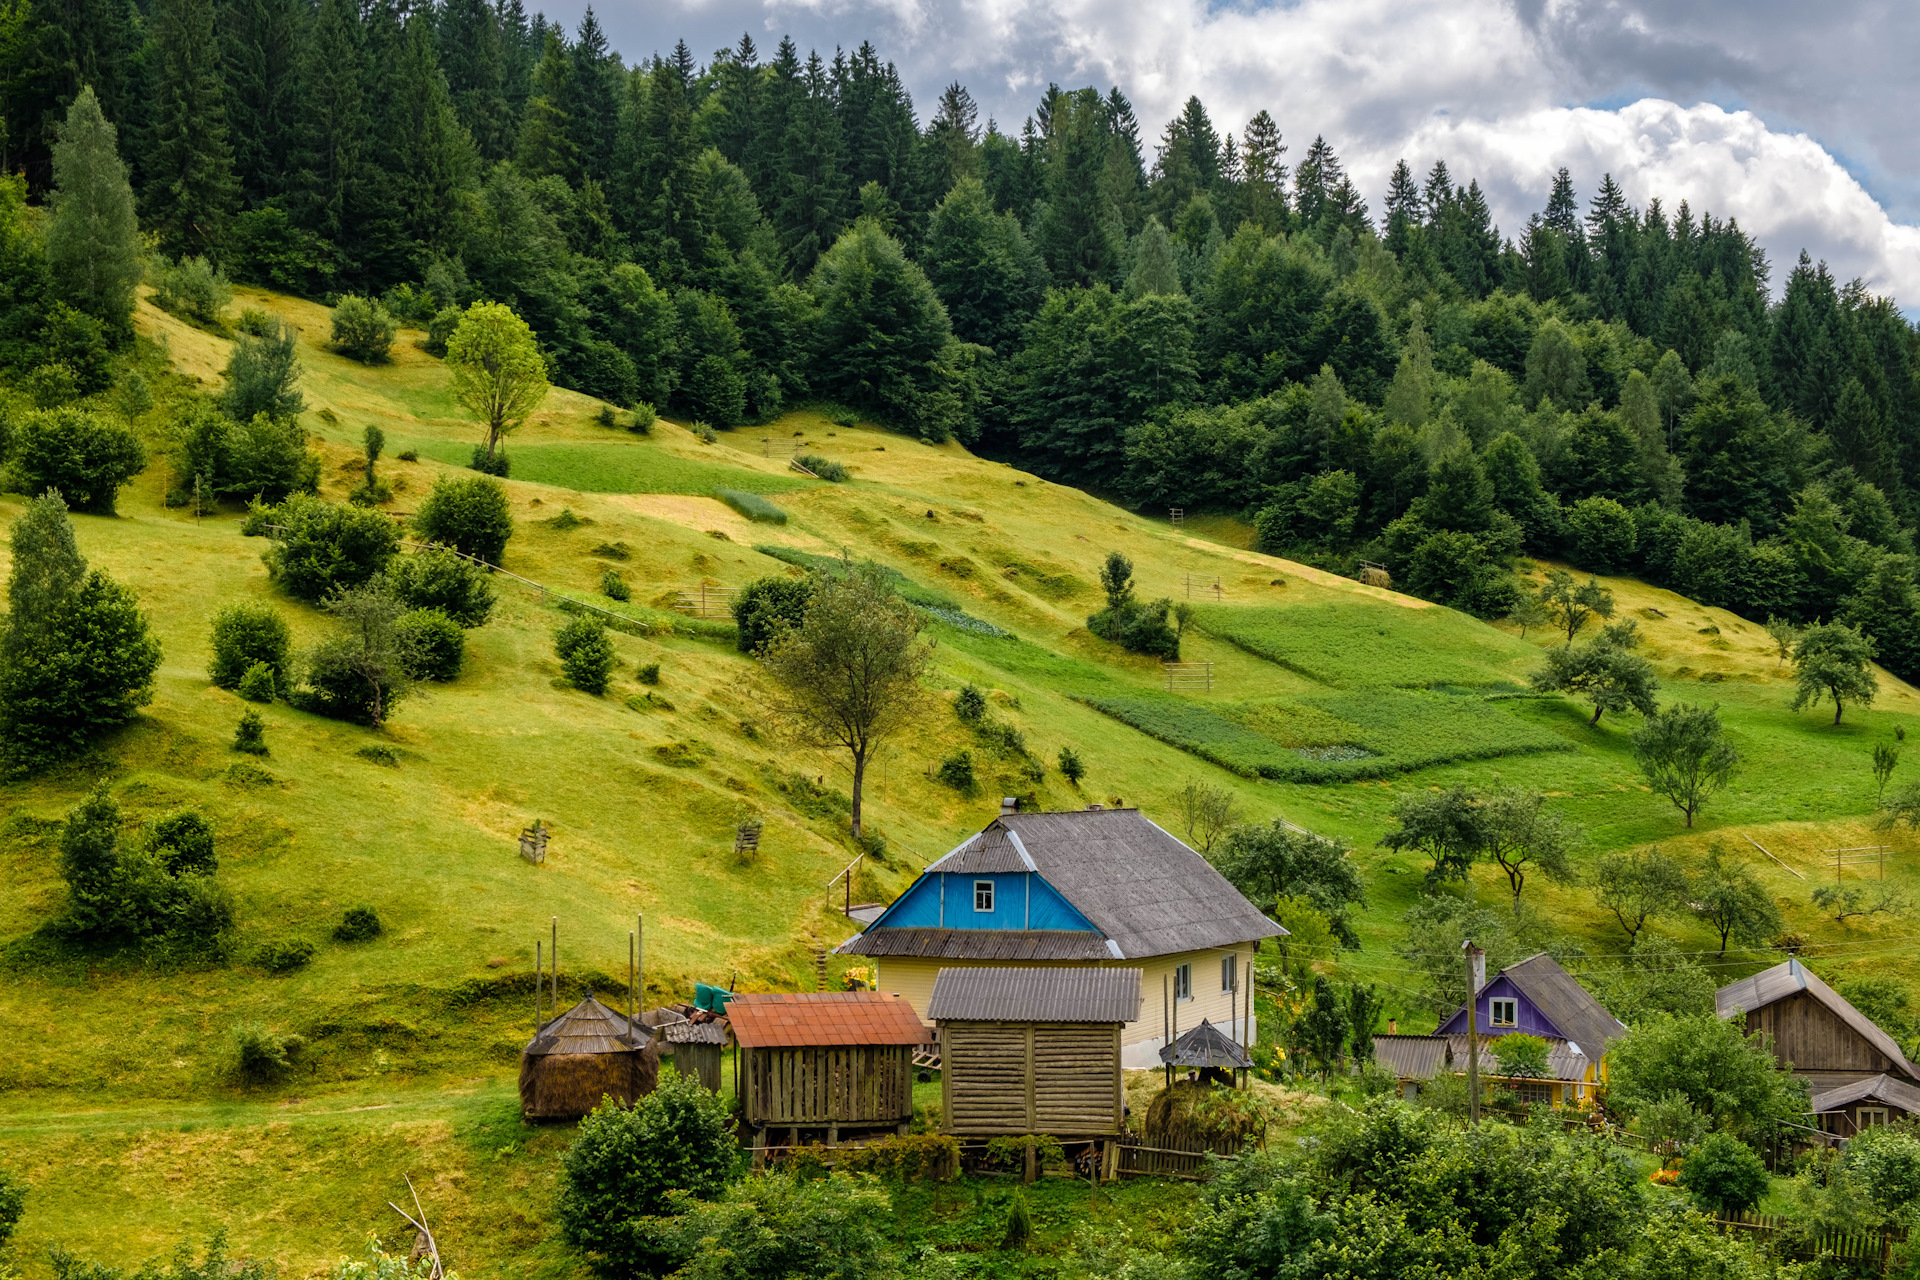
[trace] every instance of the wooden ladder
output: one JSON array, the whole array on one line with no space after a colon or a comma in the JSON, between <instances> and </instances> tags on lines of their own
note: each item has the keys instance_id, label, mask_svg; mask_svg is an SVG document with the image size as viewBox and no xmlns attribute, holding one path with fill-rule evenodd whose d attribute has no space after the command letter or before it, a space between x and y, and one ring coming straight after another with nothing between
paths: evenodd
<instances>
[{"instance_id":1,"label":"wooden ladder","mask_svg":"<svg viewBox=\"0 0 1920 1280\"><path fill-rule=\"evenodd\" d=\"M827 990L828 975L827 960L827 951L824 945L816 940L813 944L813 949L816 991L823 992Z\"/></svg>"}]
</instances>

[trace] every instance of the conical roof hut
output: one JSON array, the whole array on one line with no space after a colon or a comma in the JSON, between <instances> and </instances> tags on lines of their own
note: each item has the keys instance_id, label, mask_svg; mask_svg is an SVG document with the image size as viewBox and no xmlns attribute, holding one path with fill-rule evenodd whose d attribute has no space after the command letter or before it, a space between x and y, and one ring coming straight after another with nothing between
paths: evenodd
<instances>
[{"instance_id":1,"label":"conical roof hut","mask_svg":"<svg viewBox=\"0 0 1920 1280\"><path fill-rule=\"evenodd\" d=\"M519 1086L524 1116L541 1119L576 1119L588 1113L607 1095L629 1103L652 1091L657 1085L659 1049L650 1029L590 996L544 1024L522 1053Z\"/></svg>"}]
</instances>

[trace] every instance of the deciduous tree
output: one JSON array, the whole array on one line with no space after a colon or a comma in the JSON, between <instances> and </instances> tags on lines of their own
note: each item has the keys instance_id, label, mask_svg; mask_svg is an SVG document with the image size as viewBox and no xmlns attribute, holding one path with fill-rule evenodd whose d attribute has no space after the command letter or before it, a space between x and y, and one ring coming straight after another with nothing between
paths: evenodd
<instances>
[{"instance_id":1,"label":"deciduous tree","mask_svg":"<svg viewBox=\"0 0 1920 1280\"><path fill-rule=\"evenodd\" d=\"M511 308L496 302L477 302L470 306L447 344L447 364L451 372L453 395L487 427L486 456L492 459L503 436L521 426L543 400L549 388L546 365L531 329Z\"/></svg>"},{"instance_id":2,"label":"deciduous tree","mask_svg":"<svg viewBox=\"0 0 1920 1280\"><path fill-rule=\"evenodd\" d=\"M1635 759L1654 790L1666 796L1684 815L1689 829L1697 812L1730 778L1740 763L1739 753L1727 737L1716 707L1675 704L1648 717L1632 736Z\"/></svg>"},{"instance_id":3,"label":"deciduous tree","mask_svg":"<svg viewBox=\"0 0 1920 1280\"><path fill-rule=\"evenodd\" d=\"M1797 688L1791 707L1796 710L1830 697L1835 705L1834 725L1839 725L1846 702L1870 706L1878 691L1877 679L1870 666L1875 654L1875 642L1859 629L1839 622L1809 626L1795 642L1793 658Z\"/></svg>"}]
</instances>

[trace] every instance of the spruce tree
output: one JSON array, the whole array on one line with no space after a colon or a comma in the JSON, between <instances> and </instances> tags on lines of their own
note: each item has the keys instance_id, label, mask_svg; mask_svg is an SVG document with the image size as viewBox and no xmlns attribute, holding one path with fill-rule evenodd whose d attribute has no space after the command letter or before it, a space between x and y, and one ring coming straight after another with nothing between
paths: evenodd
<instances>
[{"instance_id":1,"label":"spruce tree","mask_svg":"<svg viewBox=\"0 0 1920 1280\"><path fill-rule=\"evenodd\" d=\"M105 118L90 86L74 100L53 149L52 215L46 230L47 263L55 292L72 307L94 317L116 341L130 338L135 286L142 275L138 229L126 170L117 153L115 129Z\"/></svg>"},{"instance_id":2,"label":"spruce tree","mask_svg":"<svg viewBox=\"0 0 1920 1280\"><path fill-rule=\"evenodd\" d=\"M1240 218L1251 222L1268 236L1287 230L1288 210L1286 188L1288 168L1280 159L1286 150L1279 129L1270 114L1264 108L1250 120L1245 130L1243 153L1243 179Z\"/></svg>"},{"instance_id":3,"label":"spruce tree","mask_svg":"<svg viewBox=\"0 0 1920 1280\"><path fill-rule=\"evenodd\" d=\"M158 234L162 251L176 256L216 254L238 190L225 112L225 94L212 0L155 0L151 25L155 62L155 82L150 140L145 150L146 182L144 193L148 225Z\"/></svg>"},{"instance_id":4,"label":"spruce tree","mask_svg":"<svg viewBox=\"0 0 1920 1280\"><path fill-rule=\"evenodd\" d=\"M559 32L549 29L545 37L544 49L533 75L533 93L527 103L517 142L516 162L529 178L554 174L573 184L580 174L580 156L569 108L573 98L573 67Z\"/></svg>"},{"instance_id":5,"label":"spruce tree","mask_svg":"<svg viewBox=\"0 0 1920 1280\"><path fill-rule=\"evenodd\" d=\"M750 35L744 33L737 45L716 58L710 70L717 80L715 95L722 116L710 129L713 143L729 161L748 173L752 172L765 114L769 70L759 65L757 48Z\"/></svg>"},{"instance_id":6,"label":"spruce tree","mask_svg":"<svg viewBox=\"0 0 1920 1280\"><path fill-rule=\"evenodd\" d=\"M368 131L367 100L363 89L362 38L357 6L349 0L321 0L300 62L299 111L300 132L288 195L290 211L302 227L337 245L345 241L351 209L356 201Z\"/></svg>"},{"instance_id":7,"label":"spruce tree","mask_svg":"<svg viewBox=\"0 0 1920 1280\"><path fill-rule=\"evenodd\" d=\"M611 183L620 104L620 67L617 55L612 54L591 5L587 6L569 53L572 62L569 100L566 104L572 140L578 152L583 175L605 185Z\"/></svg>"},{"instance_id":8,"label":"spruce tree","mask_svg":"<svg viewBox=\"0 0 1920 1280\"><path fill-rule=\"evenodd\" d=\"M234 149L234 166L242 205L253 208L283 193L297 135L297 98L299 55L308 14L304 5L295 0L224 0L219 20L226 91L227 120Z\"/></svg>"},{"instance_id":9,"label":"spruce tree","mask_svg":"<svg viewBox=\"0 0 1920 1280\"><path fill-rule=\"evenodd\" d=\"M827 69L817 53L809 54L791 103L772 215L795 273L806 275L838 236L850 201L839 122L833 107Z\"/></svg>"},{"instance_id":10,"label":"spruce tree","mask_svg":"<svg viewBox=\"0 0 1920 1280\"><path fill-rule=\"evenodd\" d=\"M447 0L437 24L439 61L445 75L455 114L468 132L480 157L490 163L510 154L514 135L512 113L506 98L507 50L499 16L487 0Z\"/></svg>"}]
</instances>

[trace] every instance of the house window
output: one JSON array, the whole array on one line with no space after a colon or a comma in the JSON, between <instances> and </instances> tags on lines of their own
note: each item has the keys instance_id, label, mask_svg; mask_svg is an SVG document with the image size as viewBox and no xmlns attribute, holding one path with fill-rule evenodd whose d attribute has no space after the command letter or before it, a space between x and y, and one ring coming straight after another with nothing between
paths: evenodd
<instances>
[{"instance_id":1,"label":"house window","mask_svg":"<svg viewBox=\"0 0 1920 1280\"><path fill-rule=\"evenodd\" d=\"M1864 1130L1870 1127L1885 1125L1888 1123L1888 1110L1883 1107L1860 1107L1857 1112L1857 1124L1859 1129Z\"/></svg>"},{"instance_id":2,"label":"house window","mask_svg":"<svg viewBox=\"0 0 1920 1280\"><path fill-rule=\"evenodd\" d=\"M990 913L994 910L994 882L990 880L975 880L974 885L974 911Z\"/></svg>"},{"instance_id":3,"label":"house window","mask_svg":"<svg viewBox=\"0 0 1920 1280\"><path fill-rule=\"evenodd\" d=\"M1192 998L1191 976L1191 963L1183 963L1175 967L1173 979L1174 996L1176 1000L1188 1000Z\"/></svg>"},{"instance_id":4,"label":"house window","mask_svg":"<svg viewBox=\"0 0 1920 1280\"><path fill-rule=\"evenodd\" d=\"M1221 991L1229 993L1237 993L1237 955L1226 955L1221 958Z\"/></svg>"},{"instance_id":5,"label":"house window","mask_svg":"<svg viewBox=\"0 0 1920 1280\"><path fill-rule=\"evenodd\" d=\"M1552 1102L1552 1085L1541 1082L1517 1082L1511 1082L1511 1088L1517 1100L1525 1106Z\"/></svg>"},{"instance_id":6,"label":"house window","mask_svg":"<svg viewBox=\"0 0 1920 1280\"><path fill-rule=\"evenodd\" d=\"M1490 1001L1490 1027L1517 1027L1517 1000L1510 998L1495 998Z\"/></svg>"}]
</instances>

